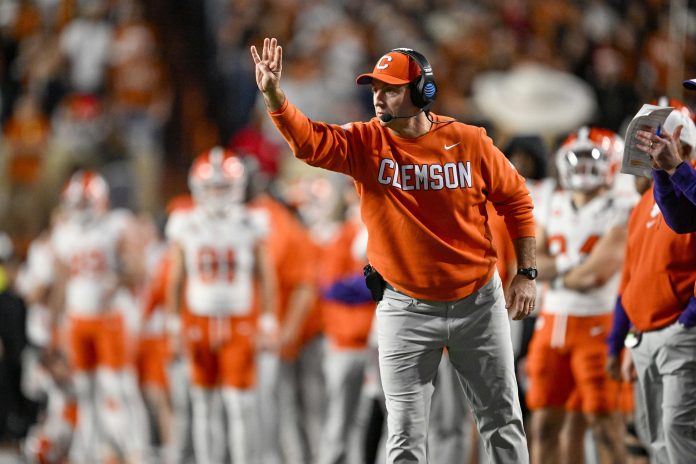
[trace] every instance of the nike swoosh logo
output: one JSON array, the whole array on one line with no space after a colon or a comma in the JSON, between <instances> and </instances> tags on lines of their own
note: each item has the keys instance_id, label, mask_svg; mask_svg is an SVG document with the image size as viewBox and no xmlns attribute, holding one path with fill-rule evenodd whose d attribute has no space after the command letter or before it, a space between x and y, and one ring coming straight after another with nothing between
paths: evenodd
<instances>
[{"instance_id":1,"label":"nike swoosh logo","mask_svg":"<svg viewBox=\"0 0 696 464\"><path fill-rule=\"evenodd\" d=\"M449 150L454 147L460 144L462 142L457 142L459 143L456 143L452 145L444 145L444 149L447 150Z\"/></svg>"},{"instance_id":2,"label":"nike swoosh logo","mask_svg":"<svg viewBox=\"0 0 696 464\"><path fill-rule=\"evenodd\" d=\"M651 228L657 221L655 220L653 220L646 223L646 228Z\"/></svg>"}]
</instances>

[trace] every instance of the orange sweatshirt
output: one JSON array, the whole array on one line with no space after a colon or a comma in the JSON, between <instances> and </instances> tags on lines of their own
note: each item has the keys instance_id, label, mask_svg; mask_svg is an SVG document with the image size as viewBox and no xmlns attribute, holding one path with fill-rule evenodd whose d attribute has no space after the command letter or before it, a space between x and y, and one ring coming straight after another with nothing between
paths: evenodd
<instances>
[{"instance_id":1,"label":"orange sweatshirt","mask_svg":"<svg viewBox=\"0 0 696 464\"><path fill-rule=\"evenodd\" d=\"M674 322L685 308L689 300L694 294L694 283L696 279L696 233L677 234L666 224L662 215L654 200L652 187L644 194L632 213L629 222L628 237L621 284L619 292L623 306L629 319L638 330L647 331L662 328Z\"/></svg>"},{"instance_id":2,"label":"orange sweatshirt","mask_svg":"<svg viewBox=\"0 0 696 464\"><path fill-rule=\"evenodd\" d=\"M507 290L507 286L509 282L515 276L510 273L516 271L516 256L513 242L511 240L503 218L497 214L491 203L487 203L487 208L490 228L492 235L492 242L496 251L497 261L496 263L498 272L505 290Z\"/></svg>"},{"instance_id":3,"label":"orange sweatshirt","mask_svg":"<svg viewBox=\"0 0 696 464\"><path fill-rule=\"evenodd\" d=\"M450 301L466 297L484 285L491 277L495 268L495 258L490 229L487 224L486 201L491 201L505 219L511 238L534 236L533 204L522 178L481 128L457 122L435 124L427 134L414 139L402 138L380 125L379 119L340 126L311 121L287 100L283 106L271 115L273 121L292 149L296 157L311 165L346 174L354 179L361 203L361 216L370 233L367 254L372 265L396 288L416 298L440 301ZM448 118L432 115L435 120L445 122Z\"/></svg>"},{"instance_id":4,"label":"orange sweatshirt","mask_svg":"<svg viewBox=\"0 0 696 464\"><path fill-rule=\"evenodd\" d=\"M288 314L288 307L294 291L299 285L306 285L312 288L316 287L315 279L316 251L305 227L282 205L268 195L264 195L253 202L253 207L262 209L268 212L270 219L270 232L267 242L270 256L275 266L278 292L276 314L279 324L285 325ZM309 311L305 320L300 338L281 352L281 358L288 360L296 359L302 346L321 332L321 318L316 304Z\"/></svg>"}]
</instances>

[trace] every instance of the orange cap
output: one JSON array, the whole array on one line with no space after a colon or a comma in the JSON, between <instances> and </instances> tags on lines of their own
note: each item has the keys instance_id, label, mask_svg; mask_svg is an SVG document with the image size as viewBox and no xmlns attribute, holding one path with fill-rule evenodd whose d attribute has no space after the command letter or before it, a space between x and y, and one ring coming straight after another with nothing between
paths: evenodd
<instances>
[{"instance_id":1,"label":"orange cap","mask_svg":"<svg viewBox=\"0 0 696 464\"><path fill-rule=\"evenodd\" d=\"M373 79L389 84L398 85L407 84L413 81L420 76L421 72L420 67L406 54L395 51L391 51L380 58L377 62L372 73L367 73L359 75L355 82L360 85L371 83Z\"/></svg>"}]
</instances>

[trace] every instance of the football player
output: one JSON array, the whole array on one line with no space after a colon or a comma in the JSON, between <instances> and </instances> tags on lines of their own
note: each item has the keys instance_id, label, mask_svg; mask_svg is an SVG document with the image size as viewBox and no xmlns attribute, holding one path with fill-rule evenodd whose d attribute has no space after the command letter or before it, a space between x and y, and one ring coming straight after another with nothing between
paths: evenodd
<instances>
[{"instance_id":1,"label":"football player","mask_svg":"<svg viewBox=\"0 0 696 464\"><path fill-rule=\"evenodd\" d=\"M195 204L192 209L176 211L170 218L165 231L170 244L169 256L171 268L168 304L173 312L180 307L180 298L184 298L187 311L184 317L183 337L192 376L193 436L196 463L203 464L223 462L226 449L220 437L222 430L217 423L216 401L221 397L227 422L229 453L237 464L258 462L258 451L255 441L258 437L255 404L255 359L258 335L262 336L258 343L267 344L275 327L261 324L261 334L256 334L257 316L254 310L255 278L259 279L263 316L271 316L275 303L275 284L272 265L264 243L269 230L266 215L249 209L243 202L248 177L244 163L230 151L215 147L196 158L190 170L189 185Z\"/></svg>"},{"instance_id":2,"label":"football player","mask_svg":"<svg viewBox=\"0 0 696 464\"><path fill-rule=\"evenodd\" d=\"M611 457L612 462L622 462L624 455L621 418L618 412L618 385L603 371L607 356L604 342L611 325L611 313L623 258L627 220L636 198L615 192L611 188L622 157L623 141L617 134L601 128L583 127L566 139L555 155L561 190L555 192L551 199L547 217L539 219L537 262L540 279L550 283L529 349L527 369L530 384L526 399L532 414L531 451L532 463L557 463L563 458L582 456L582 439L559 442L564 421L575 412L582 413L601 452Z\"/></svg>"},{"instance_id":3,"label":"football player","mask_svg":"<svg viewBox=\"0 0 696 464\"><path fill-rule=\"evenodd\" d=\"M369 354L368 342L376 305L365 286L362 268L368 263L363 248L355 242L361 241L364 226L360 219L357 198L354 187L347 185L344 197L348 203L344 222L336 237L324 249L322 314L326 347L324 355L323 371L326 381L327 405L318 462L322 464L338 464L350 461L351 443L356 431L356 417L364 383L365 371ZM356 247L361 249L359 253L353 253Z\"/></svg>"},{"instance_id":4,"label":"football player","mask_svg":"<svg viewBox=\"0 0 696 464\"><path fill-rule=\"evenodd\" d=\"M135 429L130 424L133 420L128 402L127 358L124 319L122 314L114 304L115 295L128 279L124 265L123 237L131 217L125 212L109 210L109 188L103 177L94 171L79 170L71 176L63 192L61 204L63 220L55 225L51 238L54 255L54 279L49 299L53 312L53 325L66 328L67 348L78 401L79 418L76 436L71 449L72 462L99 462L113 455L126 460L138 460L138 450L133 446L139 442Z\"/></svg>"},{"instance_id":5,"label":"football player","mask_svg":"<svg viewBox=\"0 0 696 464\"><path fill-rule=\"evenodd\" d=\"M296 399L300 394L297 385L304 376L292 374L303 349L318 334L317 317L310 317L316 298L315 268L314 251L307 229L285 204L271 195L271 189L265 187L255 192L249 192L253 199L252 206L268 214L271 223L268 245L274 266L278 291L276 302L275 315L278 325L277 343L271 349L261 350L256 358L259 372L259 405L263 444L263 464L278 464L282 462L302 462L302 454L309 451L301 431L301 421ZM247 157L245 162L255 177L254 183L257 188L266 183L255 159ZM311 367L317 370L322 366L318 364Z\"/></svg>"},{"instance_id":6,"label":"football player","mask_svg":"<svg viewBox=\"0 0 696 464\"><path fill-rule=\"evenodd\" d=\"M138 373L138 378L145 401L151 416L155 421L158 440L164 454L173 453L172 443L173 429L173 414L171 400L169 396L169 378L167 374L170 358L169 340L166 328L166 318L165 299L169 267L167 259L163 257L155 264L153 275L148 278L146 287L142 295L143 321L137 348L136 365Z\"/></svg>"},{"instance_id":7,"label":"football player","mask_svg":"<svg viewBox=\"0 0 696 464\"><path fill-rule=\"evenodd\" d=\"M26 259L21 268L16 282L18 290L28 305L27 312L26 331L29 344L23 353L22 370L22 391L26 397L46 405L42 411L41 418L29 431L23 445L22 450L28 462L49 464L66 462L76 424L77 404L67 359L59 351L52 349L52 345L57 341L51 332L51 318L46 299L53 280L53 253L50 245L50 229L43 232L30 243ZM53 222L58 221L58 215L54 213Z\"/></svg>"}]
</instances>

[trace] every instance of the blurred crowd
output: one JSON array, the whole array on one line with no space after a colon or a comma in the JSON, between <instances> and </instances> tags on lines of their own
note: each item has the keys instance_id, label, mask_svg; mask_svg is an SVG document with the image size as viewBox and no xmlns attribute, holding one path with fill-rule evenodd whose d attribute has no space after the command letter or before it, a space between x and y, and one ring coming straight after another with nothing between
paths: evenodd
<instances>
[{"instance_id":1,"label":"blurred crowd","mask_svg":"<svg viewBox=\"0 0 696 464\"><path fill-rule=\"evenodd\" d=\"M19 447L35 423L47 420L47 395L25 387L26 350L33 350L62 398L61 411L70 411L74 399L63 358L39 355L49 342L30 330L42 326L31 306L47 304L31 289L50 287L51 276L36 276L46 261L30 262L30 250L51 242L52 227L64 221L64 188L74 172L98 172L108 186L110 207L128 215L131 274L129 303L137 310L132 334L143 332L151 316L141 298L154 279L165 244L164 223L171 211L190 207L186 183L193 158L219 144L253 160L261 177L250 177L258 196L269 195L301 231L284 247L297 247L293 264L318 265L301 278L312 282L313 294L292 330L294 338L280 357L280 375L294 380L283 401L296 404L283 416L294 435L282 439L291 463L308 462L318 455L326 390L336 385L320 371L324 337L335 347L365 350L357 362L367 371L366 394L373 403L361 410L359 420L367 438L355 442L375 461L382 424L378 383L369 367L368 339L371 319L362 317L360 327L349 329L354 313L333 309L330 328L317 311L330 284L358 273L364 260L350 185L340 176L324 174L295 161L266 116L258 95L248 46L276 36L285 46L284 89L289 99L311 118L339 124L374 116L370 92L353 81L389 49L406 46L422 52L433 65L439 95L433 110L483 127L530 182L530 191L544 203L554 188L555 165L551 155L567 135L585 124L624 134L627 122L642 105L666 94L694 108L695 96L682 94L681 80L696 74L696 6L691 2L646 1L442 0L151 0L3 0L0 4L0 212L0 336L0 355L4 375L0 377L0 442ZM177 432L165 425L177 405L165 407L181 383L157 378L152 389L142 380L134 403L142 404L154 438L142 446L171 446ZM468 437L467 459L479 459L470 419L464 431L460 422L451 426ZM518 356L524 357L531 327L517 327ZM323 259L317 250L353 250L338 263ZM448 416L447 400L440 395L432 406ZM443 420L441 438L454 433ZM315 250L303 255L302 247L311 242ZM15 284L16 276L24 276L24 287ZM621 187L632 190L632 182L624 180ZM310 417L301 425L293 417Z\"/></svg>"},{"instance_id":2,"label":"blurred crowd","mask_svg":"<svg viewBox=\"0 0 696 464\"><path fill-rule=\"evenodd\" d=\"M2 49L0 56L2 135L2 198L0 212L5 230L24 244L46 226L49 214L66 179L78 167L90 167L104 171L111 182L116 205L153 212L158 206L160 181L164 152L163 131L171 113L172 97L156 31L143 15L143 8L139 1L110 2L98 0L89 2L61 1L53 2L13 1L3 2L0 11Z\"/></svg>"},{"instance_id":3,"label":"blurred crowd","mask_svg":"<svg viewBox=\"0 0 696 464\"><path fill-rule=\"evenodd\" d=\"M394 0L308 1L181 0L175 9L163 1L119 0L6 0L0 8L0 114L2 125L2 146L0 216L6 229L26 251L28 240L47 224L48 214L68 175L78 167L96 167L103 171L116 193L115 204L139 211L161 212L168 197L183 191L186 168L195 155L215 144L244 146L246 150L255 150L275 175L288 154L273 146L278 136L260 117L248 47L271 35L286 45L286 88L291 99L311 117L335 123L368 119L372 113L370 93L353 84L354 76L368 68L383 51L405 45L425 53L434 67L439 88L437 111L487 127L499 144L516 135L538 134L551 146L575 127L547 123L564 117L560 113L580 114L581 122L620 131L627 115L634 113L640 103L664 94L682 99L682 89L674 83L696 68L694 13L687 2L591 1L426 1ZM548 114L534 126L521 129L512 121L531 117L540 107ZM534 83L515 72L532 64L540 73ZM554 72L578 78L558 90L553 82ZM491 78L499 93L491 97L485 90ZM502 75L511 79L495 81Z\"/></svg>"},{"instance_id":4,"label":"blurred crowd","mask_svg":"<svg viewBox=\"0 0 696 464\"><path fill-rule=\"evenodd\" d=\"M210 48L208 67L212 79L228 103L219 110L223 138L237 131L249 117L253 85L247 60L242 59L250 43L260 43L259 37L277 37L285 46L288 92L310 117L331 122L343 122L360 115L369 116L372 110L369 94L352 84L354 75L366 69L386 50L400 46L407 46L422 52L434 66L439 87L438 111L468 121L496 125L484 116L474 97L476 82L481 74L494 71L511 72L521 66L533 63L549 71L563 71L581 79L592 88L597 110L588 122L617 131L626 115L633 112L639 102L667 92L679 99L682 91L677 82L694 67L693 18L693 10L676 11L667 1L638 2L564 1L551 3L540 1L461 2L444 0L428 2L361 0L342 2L311 1L303 2L234 2L210 0L205 2ZM544 95L536 95L531 104L542 104Z\"/></svg>"}]
</instances>

